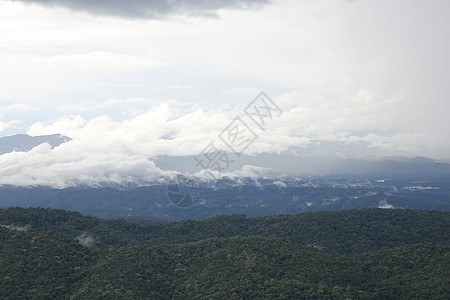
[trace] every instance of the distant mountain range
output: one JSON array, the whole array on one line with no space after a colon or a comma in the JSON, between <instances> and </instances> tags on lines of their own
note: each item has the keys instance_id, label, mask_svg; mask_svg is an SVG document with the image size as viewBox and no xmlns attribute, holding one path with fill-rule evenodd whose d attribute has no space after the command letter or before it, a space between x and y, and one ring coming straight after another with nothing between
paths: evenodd
<instances>
[{"instance_id":1,"label":"distant mountain range","mask_svg":"<svg viewBox=\"0 0 450 300\"><path fill-rule=\"evenodd\" d=\"M334 155L307 155L309 156L286 154L272 154L265 153L256 155L243 155L232 163L227 171L236 171L241 169L245 166L254 166L263 168L264 172L262 175L274 176L284 174L290 176L317 176L340 175L377 175L381 176L392 175L423 174L450 174L450 163L443 161L438 161L430 158L420 157L387 156L381 157L345 157ZM197 167L193 156L159 156L155 158L155 164L163 170L172 170L192 173L201 171L201 168Z\"/></svg>"},{"instance_id":2,"label":"distant mountain range","mask_svg":"<svg viewBox=\"0 0 450 300\"><path fill-rule=\"evenodd\" d=\"M245 214L249 216L257 216L287 214L315 211L335 211L344 209L376 207L450 211L450 176L420 181L417 177L373 177L323 176L325 177L307 178L263 179L249 178L223 179L213 182L202 182L200 187L183 183L165 184L157 184L133 188L108 188L76 187L61 189L55 189L48 187L22 187L6 186L0 187L0 207L18 206L23 207L48 207L79 211L84 214L106 218L116 218L172 220L201 219L220 214ZM187 201L180 202L181 197Z\"/></svg>"},{"instance_id":3,"label":"distant mountain range","mask_svg":"<svg viewBox=\"0 0 450 300\"><path fill-rule=\"evenodd\" d=\"M111 184L93 187L84 185L61 189L42 186L23 187L10 185L0 185L0 207L20 206L25 207L48 207L74 210L87 214L101 217L150 218L164 220L200 219L220 214L244 213L250 216L272 215L325 210L331 211L344 209L376 207L450 211L450 163L422 157L411 158L398 156L374 157L345 157L338 155L288 154L275 154L243 155L230 166L228 176L212 181L189 175L200 171L192 156L173 157L169 156L148 157L162 170L178 171L185 176L180 178L157 180L153 182L131 182L127 186ZM49 143L53 148L71 139L62 135L35 136L16 135L9 137L0 138L0 155L12 151L28 151L42 143Z\"/></svg>"},{"instance_id":4,"label":"distant mountain range","mask_svg":"<svg viewBox=\"0 0 450 300\"><path fill-rule=\"evenodd\" d=\"M41 144L46 143L50 145L53 148L67 141L72 140L68 137L63 135L58 134L38 136L30 136L26 134L18 134L16 135L8 136L0 138L0 155L3 154L15 151L21 151L26 152Z\"/></svg>"}]
</instances>

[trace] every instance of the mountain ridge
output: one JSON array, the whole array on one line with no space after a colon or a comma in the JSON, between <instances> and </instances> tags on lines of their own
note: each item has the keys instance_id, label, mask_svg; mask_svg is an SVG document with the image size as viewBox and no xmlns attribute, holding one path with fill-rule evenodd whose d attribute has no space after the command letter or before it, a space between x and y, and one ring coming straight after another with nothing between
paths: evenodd
<instances>
[{"instance_id":1,"label":"mountain ridge","mask_svg":"<svg viewBox=\"0 0 450 300\"><path fill-rule=\"evenodd\" d=\"M71 140L69 137L59 134L32 136L25 134L18 134L4 137L0 137L0 155L11 152L15 151L26 152L41 144L45 143L49 144L53 148L58 146L61 144Z\"/></svg>"}]
</instances>

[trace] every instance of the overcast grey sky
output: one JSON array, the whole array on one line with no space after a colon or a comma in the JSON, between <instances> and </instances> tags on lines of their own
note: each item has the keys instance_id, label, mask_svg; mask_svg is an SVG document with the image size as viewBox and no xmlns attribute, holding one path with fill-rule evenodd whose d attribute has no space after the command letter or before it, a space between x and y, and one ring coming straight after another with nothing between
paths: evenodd
<instances>
[{"instance_id":1,"label":"overcast grey sky","mask_svg":"<svg viewBox=\"0 0 450 300\"><path fill-rule=\"evenodd\" d=\"M14 0L19 2L28 3L41 4L50 7L64 7L75 10L84 11L95 15L104 16L110 15L125 18L162 19L175 14L181 14L207 16L212 16L217 17L216 10L220 9L235 8L245 9L251 7L256 4L266 4L270 0L175 0L130 0L126 1L116 0L110 0L106 1L102 0Z\"/></svg>"},{"instance_id":2,"label":"overcast grey sky","mask_svg":"<svg viewBox=\"0 0 450 300\"><path fill-rule=\"evenodd\" d=\"M63 160L70 151L83 154L80 161L97 151L107 152L118 161L141 161L160 153L176 155L196 154L228 124L262 89L274 99L284 112L247 152L283 152L290 147L302 147L314 142L329 141L364 143L390 151L450 159L450 91L450 21L448 17L450 2L445 0L366 0L346 1L342 0L204 1L87 1L77 0L51 1L0 1L0 136L18 133L41 134L62 133L75 139L70 149L41 150L54 160L57 151ZM0 166L10 166L18 157L0 157ZM168 134L175 136L172 140L163 139Z\"/></svg>"}]
</instances>

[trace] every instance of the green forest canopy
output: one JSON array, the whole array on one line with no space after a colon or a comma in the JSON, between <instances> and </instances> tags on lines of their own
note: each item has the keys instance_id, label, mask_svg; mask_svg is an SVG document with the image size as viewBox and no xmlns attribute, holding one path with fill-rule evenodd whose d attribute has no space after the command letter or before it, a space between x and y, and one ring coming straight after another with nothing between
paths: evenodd
<instances>
[{"instance_id":1,"label":"green forest canopy","mask_svg":"<svg viewBox=\"0 0 450 300\"><path fill-rule=\"evenodd\" d=\"M373 298L448 299L450 295L449 213L428 211L371 209L330 212L319 212L269 217L247 218L243 215L219 216L205 220L164 223L134 223L121 220L103 220L61 210L9 208L0 210L0 224L16 226L20 231L0 226L0 298L12 299L23 298L112 299L168 299L173 297L186 299L297 298ZM94 247L87 247L80 244L80 235L92 237Z\"/></svg>"}]
</instances>

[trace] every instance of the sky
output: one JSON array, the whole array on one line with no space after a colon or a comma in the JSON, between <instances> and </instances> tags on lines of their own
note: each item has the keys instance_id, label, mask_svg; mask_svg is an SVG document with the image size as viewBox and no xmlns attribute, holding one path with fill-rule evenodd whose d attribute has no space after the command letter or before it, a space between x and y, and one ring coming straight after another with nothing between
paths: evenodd
<instances>
[{"instance_id":1,"label":"sky","mask_svg":"<svg viewBox=\"0 0 450 300\"><path fill-rule=\"evenodd\" d=\"M131 180L162 175L151 159L157 155L198 155L212 140L220 144L219 134L238 116L251 123L243 110L263 90L283 112L269 121L265 130L255 129L258 138L246 150L246 154L267 152L280 153L322 142L337 142L347 144L362 144L370 148L405 155L450 159L450 81L450 21L448 17L450 2L445 0L420 1L416 0L234 0L121 1L45 0L1 0L0 5L0 137L20 133L35 135L62 133L73 140L55 149L43 146L28 153L14 153L0 156L0 184L46 177L44 181L67 183L60 178L71 177L70 181L106 176L107 180ZM48 166L48 178L38 171L43 165Z\"/></svg>"}]
</instances>

